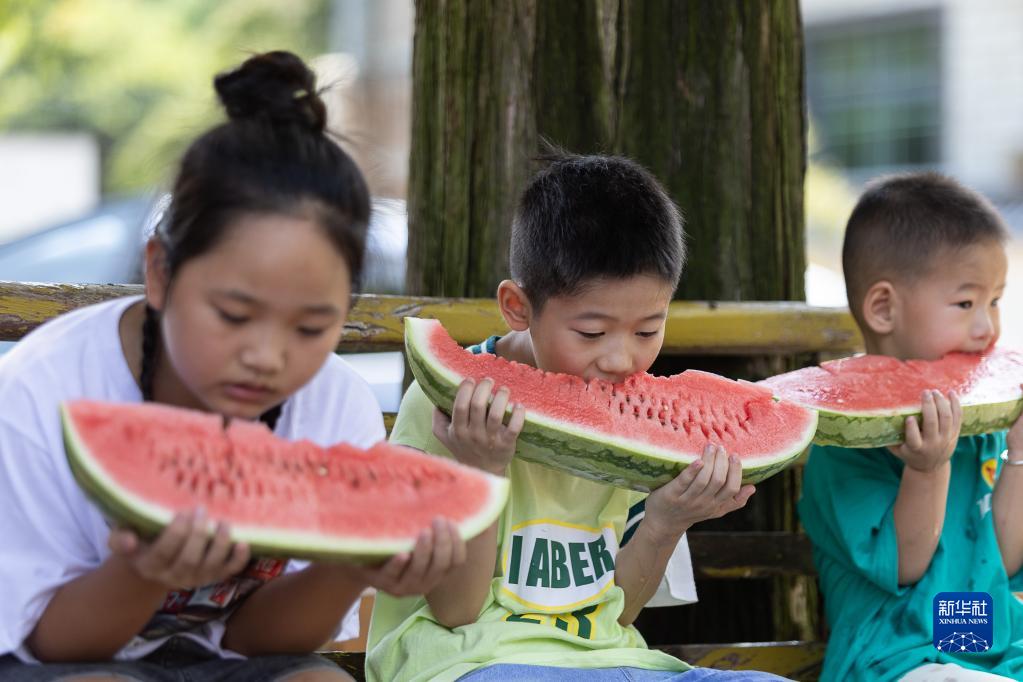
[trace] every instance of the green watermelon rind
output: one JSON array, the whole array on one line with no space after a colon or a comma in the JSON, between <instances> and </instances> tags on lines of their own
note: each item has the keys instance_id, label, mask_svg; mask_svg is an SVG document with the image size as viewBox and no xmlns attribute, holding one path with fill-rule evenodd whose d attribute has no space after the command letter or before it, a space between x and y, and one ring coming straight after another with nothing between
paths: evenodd
<instances>
[{"instance_id":1,"label":"green watermelon rind","mask_svg":"<svg viewBox=\"0 0 1023 682\"><path fill-rule=\"evenodd\" d=\"M596 437L570 423L548 418L533 411L527 411L525 424L518 440L516 457L592 480L647 493L669 482L699 457L695 454L682 454L651 445L602 434ZM405 317L406 356L415 377L427 397L444 411L449 414L462 377L438 360L431 361L429 350L429 333L433 320ZM760 458L743 460L743 483L758 483L786 468L805 453L817 428L816 411L810 410L812 416L797 439L793 451Z\"/></svg>"},{"instance_id":2,"label":"green watermelon rind","mask_svg":"<svg viewBox=\"0 0 1023 682\"><path fill-rule=\"evenodd\" d=\"M873 410L869 412L839 412L818 408L819 414L818 429L813 441L816 445L831 445L852 448L867 448L882 447L900 444L904 441L905 421L909 416L921 417L919 406L895 410ZM960 435L965 436L983 434L1008 429L1023 412L1023 400L1014 399L1006 401L963 406Z\"/></svg>"},{"instance_id":3,"label":"green watermelon rind","mask_svg":"<svg viewBox=\"0 0 1023 682\"><path fill-rule=\"evenodd\" d=\"M379 562L399 553L412 551L415 539L380 539L340 537L239 524L230 526L232 541L247 543L253 556L286 556L292 558L359 563ZM118 485L97 463L76 431L68 406L63 404L60 409L65 450L72 473L88 497L114 522L138 530L143 537L154 537L172 521L175 511L153 504ZM491 525L504 508L509 492L508 479L480 472L489 487L486 505L475 514L457 523L461 537L467 540L477 535ZM215 530L211 520L210 535Z\"/></svg>"}]
</instances>

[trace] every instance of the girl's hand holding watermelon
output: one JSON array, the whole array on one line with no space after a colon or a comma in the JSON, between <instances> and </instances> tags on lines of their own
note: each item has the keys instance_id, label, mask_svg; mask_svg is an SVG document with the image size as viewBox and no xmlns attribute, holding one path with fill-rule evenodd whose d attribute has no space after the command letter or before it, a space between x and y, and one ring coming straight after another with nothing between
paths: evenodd
<instances>
[{"instance_id":1,"label":"girl's hand holding watermelon","mask_svg":"<svg viewBox=\"0 0 1023 682\"><path fill-rule=\"evenodd\" d=\"M455 397L450 418L438 409L434 412L433 433L460 463L502 476L506 475L507 467L515 453L516 442L525 422L525 410L521 404L515 405L509 423L504 425L504 416L510 400L510 391L505 387L501 387L491 401L494 385L492 379L485 379L477 385L470 378L461 384Z\"/></svg>"},{"instance_id":2,"label":"girl's hand holding watermelon","mask_svg":"<svg viewBox=\"0 0 1023 682\"><path fill-rule=\"evenodd\" d=\"M203 508L177 514L173 521L151 542L142 541L134 532L124 529L113 529L107 542L113 554L125 560L140 578L168 589L189 589L221 581L241 572L250 558L249 549L244 543L233 544L230 540L230 528L224 523L217 524L214 534L210 536L210 524Z\"/></svg>"},{"instance_id":3,"label":"girl's hand holding watermelon","mask_svg":"<svg viewBox=\"0 0 1023 682\"><path fill-rule=\"evenodd\" d=\"M743 507L755 491L753 484L742 486L742 466L738 458L727 454L722 446L710 444L705 448L702 458L694 462L673 480L650 494L646 502L646 515L642 523L657 536L673 545L691 526L698 522L719 517Z\"/></svg>"}]
</instances>

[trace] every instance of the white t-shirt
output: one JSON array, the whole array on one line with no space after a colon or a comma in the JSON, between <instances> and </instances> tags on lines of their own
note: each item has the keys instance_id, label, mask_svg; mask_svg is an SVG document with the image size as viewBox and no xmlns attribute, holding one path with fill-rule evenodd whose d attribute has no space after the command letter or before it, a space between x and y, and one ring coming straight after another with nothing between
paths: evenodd
<instances>
[{"instance_id":1,"label":"white t-shirt","mask_svg":"<svg viewBox=\"0 0 1023 682\"><path fill-rule=\"evenodd\" d=\"M81 398L123 402L140 402L143 398L123 355L118 328L122 313L140 298L130 296L83 308L48 322L24 338L0 360L0 656L12 652L25 661L33 660L24 643L58 587L98 567L108 557L109 526L97 508L87 499L71 475L64 452L58 409L59 402ZM311 381L287 400L274 433L291 441L304 438L325 446L344 441L365 448L383 439L385 432L379 406L369 386L341 358L332 354ZM219 647L228 610L181 633L226 657L238 656ZM169 635L146 639L137 636L116 655L118 659L137 659L156 649ZM224 590L201 588L190 594L170 593L165 607L178 598L204 609L223 597ZM248 570L268 575L303 567L301 561L271 566L266 561L253 563ZM337 638L344 639L358 635L358 602L345 618Z\"/></svg>"}]
</instances>

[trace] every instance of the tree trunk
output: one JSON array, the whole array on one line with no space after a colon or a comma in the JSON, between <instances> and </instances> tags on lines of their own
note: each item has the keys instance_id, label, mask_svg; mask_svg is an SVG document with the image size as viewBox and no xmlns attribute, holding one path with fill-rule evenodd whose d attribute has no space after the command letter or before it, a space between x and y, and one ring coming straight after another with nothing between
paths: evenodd
<instances>
[{"instance_id":1,"label":"tree trunk","mask_svg":"<svg viewBox=\"0 0 1023 682\"><path fill-rule=\"evenodd\" d=\"M507 275L508 235L516 198L533 170L541 138L572 151L629 155L649 168L664 184L687 218L689 258L677 297L691 299L738 300L798 300L803 298L804 249L802 188L806 155L801 23L797 0L523 0L517 1L417 0L413 72L413 129L410 167L408 292L416 295L493 296L496 284ZM814 581L773 581L702 584L699 606L645 611L640 626L651 641L667 643L812 637L818 622ZM776 477L760 488L748 510L725 518L718 527L741 529L794 529L798 476L793 473ZM782 368L759 357L736 361L684 358L684 364L754 378ZM658 369L678 370L678 361Z\"/></svg>"}]
</instances>

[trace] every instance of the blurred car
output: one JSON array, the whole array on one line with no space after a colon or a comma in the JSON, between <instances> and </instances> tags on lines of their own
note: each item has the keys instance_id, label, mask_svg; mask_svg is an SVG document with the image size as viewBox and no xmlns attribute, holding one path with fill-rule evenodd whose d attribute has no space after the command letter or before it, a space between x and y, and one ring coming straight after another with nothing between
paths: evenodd
<instances>
[{"instance_id":1,"label":"blurred car","mask_svg":"<svg viewBox=\"0 0 1023 682\"><path fill-rule=\"evenodd\" d=\"M142 253L145 240L161 218L168 201L167 195L157 196L140 196L107 201L95 210L78 218L43 229L0 245L0 280L48 283L140 283L142 279ZM404 288L407 242L407 224L406 205L403 200L378 198L373 200L362 291L369 293L401 293ZM400 352L346 354L345 358L369 383L384 411L396 411L401 397L404 366ZM0 342L0 354L9 349L13 342Z\"/></svg>"}]
</instances>

